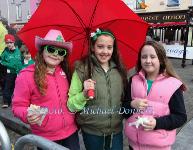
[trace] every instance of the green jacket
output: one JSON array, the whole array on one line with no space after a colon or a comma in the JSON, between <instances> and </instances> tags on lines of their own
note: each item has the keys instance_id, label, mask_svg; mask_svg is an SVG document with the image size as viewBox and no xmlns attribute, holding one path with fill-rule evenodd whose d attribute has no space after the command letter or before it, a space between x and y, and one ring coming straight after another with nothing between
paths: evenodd
<instances>
[{"instance_id":1,"label":"green jacket","mask_svg":"<svg viewBox=\"0 0 193 150\"><path fill-rule=\"evenodd\" d=\"M6 47L1 56L1 64L6 67L9 71L9 73L14 73L18 74L19 72L22 68L22 63L20 50L16 47L16 49L15 50L11 51Z\"/></svg>"},{"instance_id":2,"label":"green jacket","mask_svg":"<svg viewBox=\"0 0 193 150\"><path fill-rule=\"evenodd\" d=\"M101 136L102 135L108 135L121 132L122 130L122 118L120 114L119 115L119 110L121 106L121 100L123 93L123 85L121 76L117 69L115 64L111 61L109 70L106 72L104 71L97 61L95 57L93 57L94 65L94 70L93 74L92 79L96 81L95 90L95 98L92 100L88 100L84 97L83 92L83 86L84 76L86 71L84 65L80 62L77 63L75 67L75 71L72 77L71 85L69 91L68 107L72 112L81 111L77 115L77 122L81 128L84 132L92 134Z\"/></svg>"},{"instance_id":3,"label":"green jacket","mask_svg":"<svg viewBox=\"0 0 193 150\"><path fill-rule=\"evenodd\" d=\"M23 69L29 66L30 65L34 64L34 63L33 59L31 59L27 62L29 63L24 63L24 59L23 61L22 68Z\"/></svg>"}]
</instances>

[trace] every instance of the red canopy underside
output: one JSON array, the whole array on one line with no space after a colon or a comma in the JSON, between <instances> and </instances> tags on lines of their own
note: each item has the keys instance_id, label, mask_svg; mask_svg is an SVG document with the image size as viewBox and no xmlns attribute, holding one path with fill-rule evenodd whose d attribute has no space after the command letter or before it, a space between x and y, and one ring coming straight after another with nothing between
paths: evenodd
<instances>
[{"instance_id":1,"label":"red canopy underside","mask_svg":"<svg viewBox=\"0 0 193 150\"><path fill-rule=\"evenodd\" d=\"M164 27L177 26L182 26L187 24L187 22L167 22L163 23L159 23L155 24L149 23L151 27L157 28L160 27Z\"/></svg>"}]
</instances>

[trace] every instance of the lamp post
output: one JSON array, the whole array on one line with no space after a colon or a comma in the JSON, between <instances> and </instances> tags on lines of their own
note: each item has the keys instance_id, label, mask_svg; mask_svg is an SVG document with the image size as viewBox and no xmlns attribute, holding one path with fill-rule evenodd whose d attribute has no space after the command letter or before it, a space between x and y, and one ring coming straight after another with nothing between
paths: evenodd
<instances>
[{"instance_id":1,"label":"lamp post","mask_svg":"<svg viewBox=\"0 0 193 150\"><path fill-rule=\"evenodd\" d=\"M188 40L188 36L189 30L190 22L192 15L193 10L193 6L190 6L188 11L187 12L186 17L186 21L187 25L186 23L185 35L185 39L183 40L185 40L184 45L183 57L181 66L184 68L186 66L185 61L186 63L186 51Z\"/></svg>"},{"instance_id":2,"label":"lamp post","mask_svg":"<svg viewBox=\"0 0 193 150\"><path fill-rule=\"evenodd\" d=\"M193 6L190 6L189 9L190 10L190 25L192 26L193 25ZM192 65L193 65L193 59L192 59ZM190 39L193 40L193 39ZM193 37L192 37L193 38ZM192 46L192 45L191 45Z\"/></svg>"}]
</instances>

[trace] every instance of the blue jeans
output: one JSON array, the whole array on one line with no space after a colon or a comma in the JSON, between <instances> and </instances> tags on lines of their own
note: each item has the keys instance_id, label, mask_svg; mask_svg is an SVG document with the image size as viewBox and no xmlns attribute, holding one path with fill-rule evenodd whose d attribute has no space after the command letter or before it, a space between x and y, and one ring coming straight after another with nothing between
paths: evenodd
<instances>
[{"instance_id":1,"label":"blue jeans","mask_svg":"<svg viewBox=\"0 0 193 150\"><path fill-rule=\"evenodd\" d=\"M17 76L17 74L7 73L5 77L5 83L3 91L3 100L4 104L6 104L11 105L11 101L15 85L15 81Z\"/></svg>"},{"instance_id":2,"label":"blue jeans","mask_svg":"<svg viewBox=\"0 0 193 150\"><path fill-rule=\"evenodd\" d=\"M56 141L53 142L56 142L58 144L70 149L71 150L80 150L79 140L78 135L78 131L77 131L70 136L65 139L60 140ZM36 148L39 150L44 150L38 147Z\"/></svg>"},{"instance_id":3,"label":"blue jeans","mask_svg":"<svg viewBox=\"0 0 193 150\"><path fill-rule=\"evenodd\" d=\"M123 150L123 136L122 132L113 135L112 139L111 140L111 135L105 136L106 137L102 136L93 135L83 132L83 138L86 149L87 150ZM112 145L111 143L112 141Z\"/></svg>"}]
</instances>

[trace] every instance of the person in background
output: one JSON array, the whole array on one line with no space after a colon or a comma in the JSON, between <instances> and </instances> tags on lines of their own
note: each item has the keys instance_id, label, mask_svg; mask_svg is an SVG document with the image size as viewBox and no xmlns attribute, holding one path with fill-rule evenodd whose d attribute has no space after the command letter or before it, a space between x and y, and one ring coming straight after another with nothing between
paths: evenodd
<instances>
[{"instance_id":1,"label":"person in background","mask_svg":"<svg viewBox=\"0 0 193 150\"><path fill-rule=\"evenodd\" d=\"M1 55L4 50L6 46L5 39L4 41L5 36L8 32L6 28L6 24L7 22L5 18L0 18L0 62L1 62L1 56ZM2 65L1 64L1 63L0 64L0 94L1 96L4 88L4 81L6 73L6 67Z\"/></svg>"},{"instance_id":2,"label":"person in background","mask_svg":"<svg viewBox=\"0 0 193 150\"><path fill-rule=\"evenodd\" d=\"M67 58L69 54L72 49L72 42L65 42L64 38L60 30L50 29L43 39L37 36L36 35L35 41L36 47L38 50L35 60L35 64L29 66L21 71L16 80L16 84L14 92L12 107L13 114L20 119L25 123L29 124L32 130L32 133L43 137L55 142L72 150L80 150L77 128L75 121L75 117L74 113L69 112L66 104L68 97L69 84L70 80L70 75ZM42 110L43 114L39 112L35 110ZM37 148L39 150L42 148Z\"/></svg>"},{"instance_id":3,"label":"person in background","mask_svg":"<svg viewBox=\"0 0 193 150\"><path fill-rule=\"evenodd\" d=\"M24 51L23 56L24 57L23 64L23 68L24 68L30 65L34 64L34 62L32 58L31 59L31 55L29 51Z\"/></svg>"},{"instance_id":4,"label":"person in background","mask_svg":"<svg viewBox=\"0 0 193 150\"><path fill-rule=\"evenodd\" d=\"M7 19L3 18L4 27L5 27L8 33L9 34L13 35L15 39L15 45L20 49L22 45L22 42L17 35L17 30L15 29L10 25L8 23Z\"/></svg>"},{"instance_id":5,"label":"person in background","mask_svg":"<svg viewBox=\"0 0 193 150\"><path fill-rule=\"evenodd\" d=\"M7 72L5 78L5 85L3 91L3 99L4 105L3 103L2 108L6 108L10 106L11 104L11 100L13 92L15 85L15 80L17 76L17 75L22 68L21 54L19 49L14 45L15 39L13 35L9 34L8 34L6 35L5 36L5 41L7 46L4 50L1 56L1 64L5 67L6 67Z\"/></svg>"},{"instance_id":6,"label":"person in background","mask_svg":"<svg viewBox=\"0 0 193 150\"><path fill-rule=\"evenodd\" d=\"M90 42L89 56L81 61L76 62L75 66L75 70L73 74L70 88L69 92L68 107L71 112L77 112L77 122L81 129L82 130L84 143L87 150L123 150L122 120L122 116L118 113L124 93L125 88L127 83L127 76L126 71L120 61L119 56L119 51L117 47L117 43L116 38L111 31L101 29L97 29L95 33L91 33ZM89 94L92 89L95 95Z\"/></svg>"},{"instance_id":7,"label":"person in background","mask_svg":"<svg viewBox=\"0 0 193 150\"><path fill-rule=\"evenodd\" d=\"M187 88L185 84L181 80L174 70L166 55L164 47L159 43L155 41L146 41L142 47L138 55L138 59L137 63L136 68L137 73L129 79L129 83L127 89L126 96L123 103L123 108L129 110L130 113L124 113L123 116L127 119L125 122L125 133L131 147L131 149L138 150L170 150L172 145L175 141L176 133L176 129L182 126L187 120L187 116L184 103L183 93ZM139 118L145 120L138 126L134 125Z\"/></svg>"},{"instance_id":8,"label":"person in background","mask_svg":"<svg viewBox=\"0 0 193 150\"><path fill-rule=\"evenodd\" d=\"M31 57L31 55L29 51L28 52L28 48L24 45L22 45L20 49L20 50L22 54L22 62L23 64L22 69L25 68L30 65L34 64L34 61Z\"/></svg>"},{"instance_id":9,"label":"person in background","mask_svg":"<svg viewBox=\"0 0 193 150\"><path fill-rule=\"evenodd\" d=\"M6 28L6 26L7 22L5 18L0 18L0 57L1 55L4 50L6 46L5 39L5 35L9 33L8 32Z\"/></svg>"}]
</instances>

